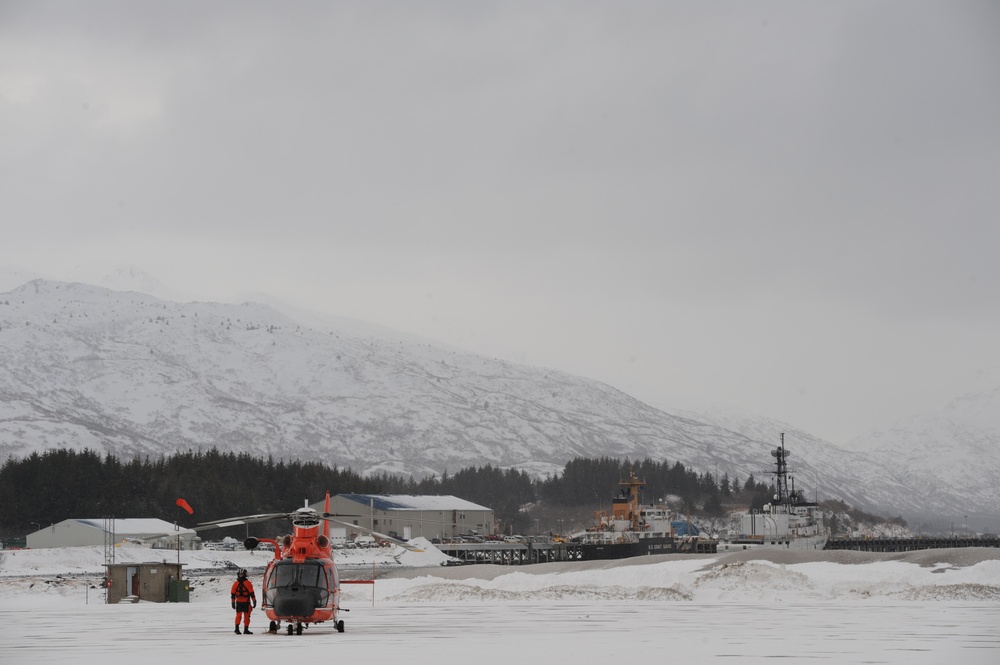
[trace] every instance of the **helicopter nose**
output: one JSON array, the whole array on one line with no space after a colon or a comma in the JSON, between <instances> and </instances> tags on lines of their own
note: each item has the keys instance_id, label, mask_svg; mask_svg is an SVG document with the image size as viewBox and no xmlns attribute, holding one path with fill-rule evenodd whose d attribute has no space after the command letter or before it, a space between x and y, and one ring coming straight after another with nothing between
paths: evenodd
<instances>
[{"instance_id":1,"label":"helicopter nose","mask_svg":"<svg viewBox=\"0 0 1000 665\"><path fill-rule=\"evenodd\" d=\"M317 606L316 601L312 593L302 590L288 590L277 595L273 604L274 610L277 615L284 617L307 617L313 614Z\"/></svg>"}]
</instances>

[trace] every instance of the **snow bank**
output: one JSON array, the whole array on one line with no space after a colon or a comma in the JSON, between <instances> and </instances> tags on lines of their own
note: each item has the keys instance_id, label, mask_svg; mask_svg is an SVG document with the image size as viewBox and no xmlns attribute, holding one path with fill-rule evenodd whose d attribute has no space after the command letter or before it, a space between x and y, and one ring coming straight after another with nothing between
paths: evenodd
<instances>
[{"instance_id":1,"label":"snow bank","mask_svg":"<svg viewBox=\"0 0 1000 665\"><path fill-rule=\"evenodd\" d=\"M0 550L0 577L43 575L103 575L105 559L104 548L100 546L23 550ZM410 552L400 547L379 547L335 550L333 556L338 566L345 570L378 568L439 566L450 558L424 539L411 541L424 550L420 553ZM203 573L245 568L251 571L261 571L273 556L271 552L239 550L230 551L208 550L181 551L178 558L188 573ZM138 546L119 546L114 549L114 561L118 563L178 562L177 550L152 549Z\"/></svg>"},{"instance_id":2,"label":"snow bank","mask_svg":"<svg viewBox=\"0 0 1000 665\"><path fill-rule=\"evenodd\" d=\"M617 561L542 564L530 566L444 566L450 559L423 538L410 541L424 551L415 553L398 547L339 551L334 555L346 577L376 575L375 596L385 602L514 602L547 599L584 600L588 599L682 601L866 600L973 601L1000 602L1000 549L922 551L907 554L746 552L717 555L647 557ZM103 575L103 547L84 547L40 550L0 551L0 580L9 598L29 589L33 595L62 595L68 587L82 585L72 577L90 578L82 583L93 584ZM269 558L265 553L201 551L180 553L192 583L192 594L213 594L224 588L237 567L260 573ZM176 560L177 551L121 547L115 551L117 562ZM345 597L370 598L371 589L345 588Z\"/></svg>"}]
</instances>

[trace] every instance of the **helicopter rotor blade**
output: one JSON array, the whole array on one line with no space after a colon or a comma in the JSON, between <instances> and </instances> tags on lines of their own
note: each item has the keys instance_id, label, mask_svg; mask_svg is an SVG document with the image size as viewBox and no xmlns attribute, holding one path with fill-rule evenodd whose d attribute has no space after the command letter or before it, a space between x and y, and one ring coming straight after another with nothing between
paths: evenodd
<instances>
[{"instance_id":1,"label":"helicopter rotor blade","mask_svg":"<svg viewBox=\"0 0 1000 665\"><path fill-rule=\"evenodd\" d=\"M164 538L168 538L184 536L191 536L196 535L197 529L185 528L180 528L180 529L169 531L164 531L157 533L150 533L132 536L128 537L132 540L144 542L156 541Z\"/></svg>"},{"instance_id":2,"label":"helicopter rotor blade","mask_svg":"<svg viewBox=\"0 0 1000 665\"><path fill-rule=\"evenodd\" d=\"M329 514L317 514L317 518L322 519L328 522L364 532L371 535L398 545L409 551L418 552L423 552L424 550L402 540L362 526L335 519Z\"/></svg>"},{"instance_id":3,"label":"helicopter rotor blade","mask_svg":"<svg viewBox=\"0 0 1000 665\"><path fill-rule=\"evenodd\" d=\"M294 516L294 513L269 513L267 514L261 514L228 518L214 521L199 523L198 530L212 528L221 528L242 525L274 519L286 519Z\"/></svg>"},{"instance_id":4,"label":"helicopter rotor blade","mask_svg":"<svg viewBox=\"0 0 1000 665\"><path fill-rule=\"evenodd\" d=\"M214 528L224 528L245 525L264 521L281 519L294 521L301 520L310 520L314 519L318 520L320 516L311 508L305 507L291 512L269 513L258 514L243 516L237 516L211 521L199 523L195 530L211 529Z\"/></svg>"},{"instance_id":5,"label":"helicopter rotor blade","mask_svg":"<svg viewBox=\"0 0 1000 665\"><path fill-rule=\"evenodd\" d=\"M200 523L192 530L196 532L209 529L230 527L277 519L285 519L298 520L307 519L324 520L328 522L366 533L386 541L391 542L413 552L423 552L424 550L398 538L361 526L334 518L361 517L357 515L345 515L329 513L318 513L307 506L290 513L268 513L233 517L212 521Z\"/></svg>"}]
</instances>

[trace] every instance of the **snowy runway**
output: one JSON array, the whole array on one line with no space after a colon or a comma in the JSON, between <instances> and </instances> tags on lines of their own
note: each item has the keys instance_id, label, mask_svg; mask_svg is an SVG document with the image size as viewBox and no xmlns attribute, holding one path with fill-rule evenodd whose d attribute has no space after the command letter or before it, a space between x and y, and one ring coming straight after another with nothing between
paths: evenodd
<instances>
[{"instance_id":1,"label":"snowy runway","mask_svg":"<svg viewBox=\"0 0 1000 665\"><path fill-rule=\"evenodd\" d=\"M769 658L785 662L994 664L1000 661L1000 606L996 603L793 603L769 604L677 602L553 602L426 604L377 603L375 607L356 606L346 617L347 631L341 635L325 624L309 628L301 637L266 633L263 615L255 615L255 635L233 635L229 608L223 603L58 606L19 609L6 604L0 611L0 652L4 663L40 665L51 663L210 663L284 662L292 656L305 662L467 662L479 665L499 663L615 663L626 656L680 662L758 663Z\"/></svg>"},{"instance_id":2,"label":"snowy runway","mask_svg":"<svg viewBox=\"0 0 1000 665\"><path fill-rule=\"evenodd\" d=\"M1000 662L1000 551L941 551L898 555L864 555L856 553L774 554L656 557L587 564L554 564L509 568L494 566L380 568L375 587L351 585L344 592L346 633L338 634L332 625L313 626L300 636L266 633L267 618L255 611L251 635L235 635L228 595L231 573L196 569L199 561L192 557L191 603L104 605L97 575L79 571L101 568L77 552L75 576L59 573L70 553L34 551L0 559L0 664L41 665L52 663L145 665L267 662L414 663L604 665L626 661L749 664L776 660L788 663L994 665Z\"/></svg>"}]
</instances>

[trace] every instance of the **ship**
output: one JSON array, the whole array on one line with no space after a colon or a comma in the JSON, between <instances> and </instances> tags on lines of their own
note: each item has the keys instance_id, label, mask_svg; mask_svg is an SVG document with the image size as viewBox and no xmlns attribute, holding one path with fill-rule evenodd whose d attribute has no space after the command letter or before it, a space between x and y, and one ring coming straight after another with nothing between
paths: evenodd
<instances>
[{"instance_id":1,"label":"ship","mask_svg":"<svg viewBox=\"0 0 1000 665\"><path fill-rule=\"evenodd\" d=\"M640 490L646 483L635 476L634 469L630 469L629 480L619 482L620 489L613 498L611 513L600 511L595 513L595 525L572 535L565 544L567 560L597 560L618 559L657 554L686 553L715 553L717 543L714 539L702 537L699 528L687 520L679 519L671 513L664 504L646 505L641 504Z\"/></svg>"},{"instance_id":2,"label":"ship","mask_svg":"<svg viewBox=\"0 0 1000 665\"><path fill-rule=\"evenodd\" d=\"M791 452L786 451L782 432L779 447L771 451L776 469L770 473L775 476L776 491L772 502L764 505L760 510L752 509L740 516L740 530L719 542L718 551L728 551L758 548L777 548L797 550L823 550L829 539L829 531L823 527L818 503L808 501L804 493L794 488L794 476L789 483L787 460Z\"/></svg>"}]
</instances>

